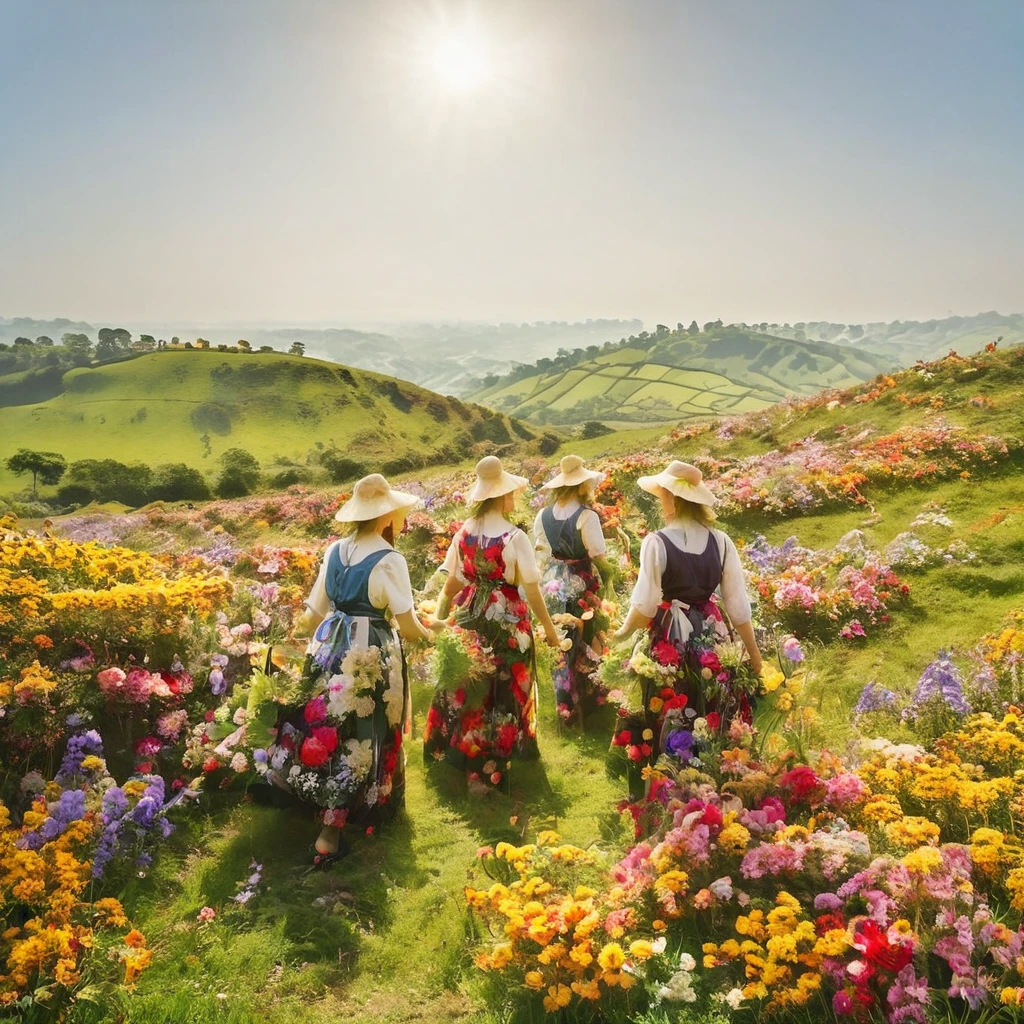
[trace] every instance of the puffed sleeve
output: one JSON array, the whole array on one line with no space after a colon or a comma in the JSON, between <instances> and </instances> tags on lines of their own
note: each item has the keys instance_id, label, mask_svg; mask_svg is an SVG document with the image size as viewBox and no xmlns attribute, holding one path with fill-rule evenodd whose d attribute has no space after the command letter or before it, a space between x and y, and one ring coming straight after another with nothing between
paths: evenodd
<instances>
[{"instance_id":1,"label":"puffed sleeve","mask_svg":"<svg viewBox=\"0 0 1024 1024\"><path fill-rule=\"evenodd\" d=\"M751 606L744 575L738 552L731 538L720 531L715 531L719 542L725 544L725 556L720 590L725 610L734 626L742 625L751 620Z\"/></svg>"},{"instance_id":2,"label":"puffed sleeve","mask_svg":"<svg viewBox=\"0 0 1024 1024\"><path fill-rule=\"evenodd\" d=\"M548 560L551 556L551 547L545 530L543 524L543 509L536 516L533 528L533 534L534 548L540 560Z\"/></svg>"},{"instance_id":3,"label":"puffed sleeve","mask_svg":"<svg viewBox=\"0 0 1024 1024\"><path fill-rule=\"evenodd\" d=\"M589 556L593 558L603 557L606 553L606 545L599 515L594 509L585 509L581 514L579 522L581 538Z\"/></svg>"},{"instance_id":4,"label":"puffed sleeve","mask_svg":"<svg viewBox=\"0 0 1024 1024\"><path fill-rule=\"evenodd\" d=\"M638 577L629 603L647 618L654 618L663 597L662 580L666 559L663 540L654 532L644 537L640 549Z\"/></svg>"},{"instance_id":5,"label":"puffed sleeve","mask_svg":"<svg viewBox=\"0 0 1024 1024\"><path fill-rule=\"evenodd\" d=\"M446 572L461 583L466 583L462 570L459 555L460 544L465 533L465 527L458 530L452 539L440 570Z\"/></svg>"},{"instance_id":6,"label":"puffed sleeve","mask_svg":"<svg viewBox=\"0 0 1024 1024\"><path fill-rule=\"evenodd\" d=\"M414 601L408 568L405 558L397 551L383 557L371 570L368 585L368 594L373 605L378 608L387 608L395 617L413 609Z\"/></svg>"},{"instance_id":7,"label":"puffed sleeve","mask_svg":"<svg viewBox=\"0 0 1024 1024\"><path fill-rule=\"evenodd\" d=\"M506 580L515 585L526 585L540 582L540 573L531 543L528 537L522 530L516 529L509 536L504 547L503 556L506 567Z\"/></svg>"},{"instance_id":8,"label":"puffed sleeve","mask_svg":"<svg viewBox=\"0 0 1024 1024\"><path fill-rule=\"evenodd\" d=\"M329 546L322 560L317 578L310 593L305 602L306 608L323 618L329 614L331 609L331 603L326 591L326 573L329 554L337 542Z\"/></svg>"}]
</instances>

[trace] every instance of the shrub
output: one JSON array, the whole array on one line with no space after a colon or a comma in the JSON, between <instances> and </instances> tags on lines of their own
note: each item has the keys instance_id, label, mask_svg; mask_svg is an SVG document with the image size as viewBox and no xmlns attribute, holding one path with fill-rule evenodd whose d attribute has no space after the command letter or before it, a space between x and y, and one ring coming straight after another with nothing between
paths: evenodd
<instances>
[{"instance_id":1,"label":"shrub","mask_svg":"<svg viewBox=\"0 0 1024 1024\"><path fill-rule=\"evenodd\" d=\"M561 445L562 441L561 436L551 431L545 431L540 440L538 447L540 454L545 456L549 456L555 453Z\"/></svg>"},{"instance_id":2,"label":"shrub","mask_svg":"<svg viewBox=\"0 0 1024 1024\"><path fill-rule=\"evenodd\" d=\"M81 483L70 483L61 486L56 493L56 503L61 506L69 506L74 505L79 506L87 504L93 500L95 496L93 490L88 485Z\"/></svg>"},{"instance_id":3,"label":"shrub","mask_svg":"<svg viewBox=\"0 0 1024 1024\"><path fill-rule=\"evenodd\" d=\"M336 451L323 454L320 458L321 463L327 471L332 483L343 483L354 480L366 475L367 471L366 465L361 461L351 458Z\"/></svg>"},{"instance_id":4,"label":"shrub","mask_svg":"<svg viewBox=\"0 0 1024 1024\"><path fill-rule=\"evenodd\" d=\"M200 471L183 463L159 465L155 470L151 494L151 499L168 501L205 500L211 497L210 487Z\"/></svg>"},{"instance_id":5,"label":"shrub","mask_svg":"<svg viewBox=\"0 0 1024 1024\"><path fill-rule=\"evenodd\" d=\"M613 432L611 428L601 421L591 420L584 423L580 432L581 439L593 439Z\"/></svg>"}]
</instances>

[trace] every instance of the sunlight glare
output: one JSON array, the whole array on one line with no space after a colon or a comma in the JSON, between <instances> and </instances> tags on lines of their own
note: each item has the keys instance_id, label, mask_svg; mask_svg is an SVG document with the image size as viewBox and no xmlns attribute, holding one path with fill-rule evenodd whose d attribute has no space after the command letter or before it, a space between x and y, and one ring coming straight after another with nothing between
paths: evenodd
<instances>
[{"instance_id":1,"label":"sunlight glare","mask_svg":"<svg viewBox=\"0 0 1024 1024\"><path fill-rule=\"evenodd\" d=\"M440 82L453 92L468 93L480 88L491 76L491 62L487 44L482 35L464 30L456 34L446 35L437 42L432 55L432 67Z\"/></svg>"}]
</instances>

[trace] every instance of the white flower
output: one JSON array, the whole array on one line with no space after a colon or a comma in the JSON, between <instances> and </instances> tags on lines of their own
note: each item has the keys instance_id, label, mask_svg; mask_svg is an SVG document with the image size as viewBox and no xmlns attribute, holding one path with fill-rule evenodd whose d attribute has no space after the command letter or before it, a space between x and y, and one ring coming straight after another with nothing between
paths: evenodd
<instances>
[{"instance_id":1,"label":"white flower","mask_svg":"<svg viewBox=\"0 0 1024 1024\"><path fill-rule=\"evenodd\" d=\"M358 716L362 718L370 717L373 714L376 707L376 702L372 695L359 695L354 697L353 702L353 709Z\"/></svg>"},{"instance_id":2,"label":"white flower","mask_svg":"<svg viewBox=\"0 0 1024 1024\"><path fill-rule=\"evenodd\" d=\"M245 754L239 751L235 753L230 762L230 766L234 772L241 773L247 770L249 766Z\"/></svg>"},{"instance_id":3,"label":"white flower","mask_svg":"<svg viewBox=\"0 0 1024 1024\"><path fill-rule=\"evenodd\" d=\"M233 723L239 726L245 723L247 719L247 711L245 706L239 706L236 710L232 718Z\"/></svg>"},{"instance_id":4,"label":"white flower","mask_svg":"<svg viewBox=\"0 0 1024 1024\"><path fill-rule=\"evenodd\" d=\"M378 801L378 788L376 784L372 784L366 789L365 802L368 807L372 807L376 805Z\"/></svg>"},{"instance_id":5,"label":"white flower","mask_svg":"<svg viewBox=\"0 0 1024 1024\"><path fill-rule=\"evenodd\" d=\"M696 960L688 953L684 952L680 955L679 962L680 971L691 972L696 968Z\"/></svg>"},{"instance_id":6,"label":"white flower","mask_svg":"<svg viewBox=\"0 0 1024 1024\"><path fill-rule=\"evenodd\" d=\"M369 771L373 763L372 740L349 740L346 744L347 754L342 759L352 773L356 780L360 781Z\"/></svg>"},{"instance_id":7,"label":"white flower","mask_svg":"<svg viewBox=\"0 0 1024 1024\"><path fill-rule=\"evenodd\" d=\"M744 1000L743 991L739 988L734 988L724 995L724 1000L734 1012L739 1009Z\"/></svg>"},{"instance_id":8,"label":"white flower","mask_svg":"<svg viewBox=\"0 0 1024 1024\"><path fill-rule=\"evenodd\" d=\"M651 942L653 952L657 955L663 953L667 944L667 940L665 936L661 936Z\"/></svg>"},{"instance_id":9,"label":"white flower","mask_svg":"<svg viewBox=\"0 0 1024 1024\"><path fill-rule=\"evenodd\" d=\"M519 649L522 653L529 649L532 642L532 634L518 630L515 632L515 638Z\"/></svg>"}]
</instances>

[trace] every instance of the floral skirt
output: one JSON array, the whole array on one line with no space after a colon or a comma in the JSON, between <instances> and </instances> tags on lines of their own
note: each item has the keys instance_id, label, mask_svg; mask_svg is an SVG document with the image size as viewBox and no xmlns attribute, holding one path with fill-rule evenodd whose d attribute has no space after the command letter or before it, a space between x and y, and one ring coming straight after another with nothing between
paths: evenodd
<instances>
[{"instance_id":1,"label":"floral skirt","mask_svg":"<svg viewBox=\"0 0 1024 1024\"><path fill-rule=\"evenodd\" d=\"M743 653L714 598L687 606L663 604L645 636L638 641L629 663L633 683L631 699L620 708L611 747L626 752L630 797L638 800L646 790L643 770L665 757L670 763L685 764L692 760L736 719L750 723L753 707L752 675L743 660Z\"/></svg>"},{"instance_id":2,"label":"floral skirt","mask_svg":"<svg viewBox=\"0 0 1024 1024\"><path fill-rule=\"evenodd\" d=\"M307 657L303 680L304 702L285 708L278 717L276 736L259 767L266 779L320 810L323 823L340 827L350 821L378 822L390 818L404 803L405 775L404 735L410 730L411 706L406 666L400 642L386 622L370 620L368 644L340 646L326 664L318 664L315 654Z\"/></svg>"},{"instance_id":3,"label":"floral skirt","mask_svg":"<svg viewBox=\"0 0 1024 1024\"><path fill-rule=\"evenodd\" d=\"M607 690L596 675L606 650L606 633L609 623L608 616L603 612L600 594L601 580L589 559L574 561L553 559L542 582L542 591L553 619L563 630L571 645L567 650L560 650L552 675L557 713L561 722L568 725L581 723L584 715L606 702Z\"/></svg>"},{"instance_id":4,"label":"floral skirt","mask_svg":"<svg viewBox=\"0 0 1024 1024\"><path fill-rule=\"evenodd\" d=\"M427 718L423 753L428 763L446 761L464 772L472 784L509 791L511 760L538 757L536 734L537 716L535 653L528 612L516 588L504 584L481 592L468 587L456 598L455 622L466 643L476 647L488 671L463 678L437 679Z\"/></svg>"}]
</instances>

